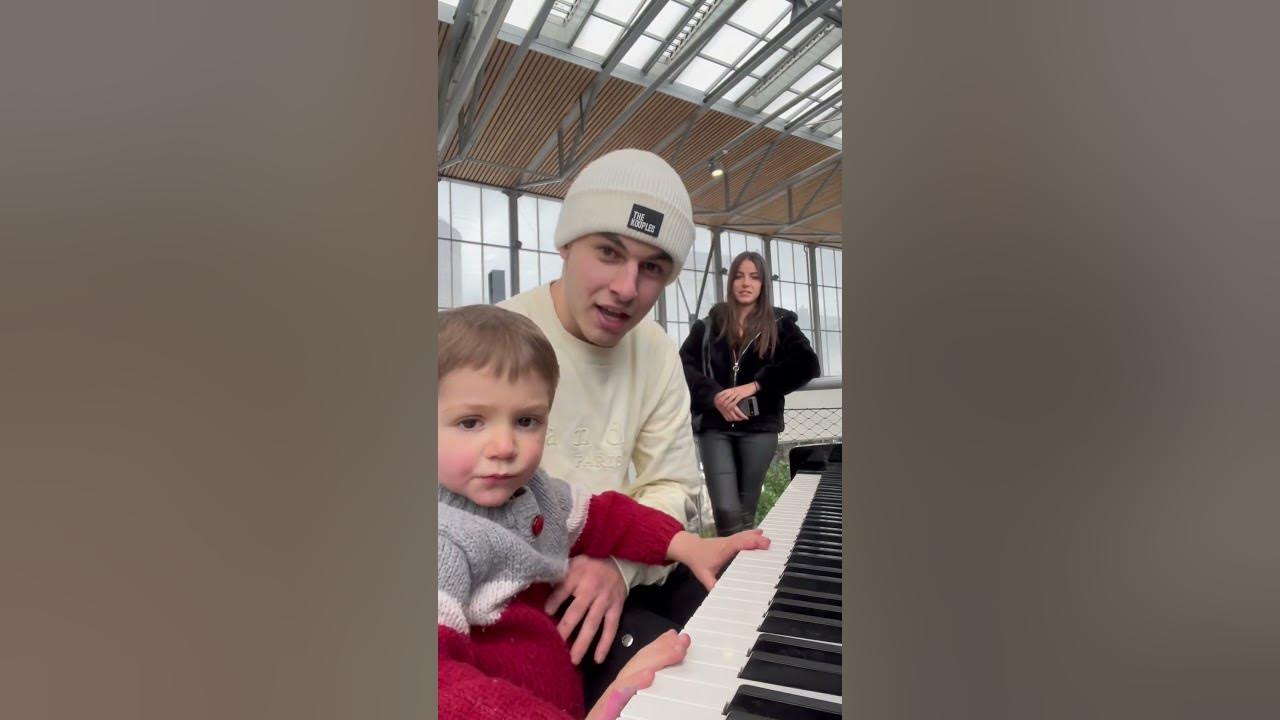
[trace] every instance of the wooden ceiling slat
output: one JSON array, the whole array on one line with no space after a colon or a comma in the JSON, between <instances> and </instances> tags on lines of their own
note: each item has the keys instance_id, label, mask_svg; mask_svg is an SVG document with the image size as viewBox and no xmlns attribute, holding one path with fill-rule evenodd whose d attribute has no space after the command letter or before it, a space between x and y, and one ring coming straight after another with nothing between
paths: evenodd
<instances>
[{"instance_id":1,"label":"wooden ceiling slat","mask_svg":"<svg viewBox=\"0 0 1280 720\"><path fill-rule=\"evenodd\" d=\"M525 55L499 105L475 142L469 156L477 160L515 167L528 167L548 137L552 136L596 75L591 69L534 51ZM696 210L724 209L724 189L718 182L701 192L697 190L713 180L704 168L707 158L754 124L749 121L712 110L700 116L672 164L685 178ZM624 147L653 148L682 124L696 105L682 99L656 92L600 149L596 156ZM745 203L838 152L832 148L791 135L775 149L741 201ZM579 147L588 147L643 89L637 84L611 77L603 86L583 131ZM747 211L749 216L700 215L697 222L765 235L788 222L785 194ZM462 162L443 172L443 176L504 188L514 187L520 178L517 172L474 162ZM516 45L498 40L478 79L481 102L490 101L507 61L514 55ZM779 137L776 129L759 129L720 161L728 169ZM836 210L794 228L789 232L840 232L841 210ZM840 200L841 173L838 169L809 207L810 214ZM793 210L798 212L821 183L820 174L794 190ZM733 200L756 164L754 159L728 175ZM535 194L562 199L570 181L537 186ZM554 174L560 167L554 150L537 170ZM439 21L436 38L440 49L446 44L451 25ZM735 222L771 222L777 225L735 228ZM662 153L672 162L677 142ZM572 138L580 129L574 122L565 137ZM456 138L446 158L457 153Z\"/></svg>"}]
</instances>

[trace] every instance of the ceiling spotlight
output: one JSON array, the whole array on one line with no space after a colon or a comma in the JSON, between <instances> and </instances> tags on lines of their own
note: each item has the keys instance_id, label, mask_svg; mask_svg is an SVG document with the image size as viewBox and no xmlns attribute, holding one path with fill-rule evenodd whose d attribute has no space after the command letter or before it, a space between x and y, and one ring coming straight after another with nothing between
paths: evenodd
<instances>
[{"instance_id":1,"label":"ceiling spotlight","mask_svg":"<svg viewBox=\"0 0 1280 720\"><path fill-rule=\"evenodd\" d=\"M724 168L715 160L713 159L708 161L711 176L716 178L721 177L724 173Z\"/></svg>"}]
</instances>

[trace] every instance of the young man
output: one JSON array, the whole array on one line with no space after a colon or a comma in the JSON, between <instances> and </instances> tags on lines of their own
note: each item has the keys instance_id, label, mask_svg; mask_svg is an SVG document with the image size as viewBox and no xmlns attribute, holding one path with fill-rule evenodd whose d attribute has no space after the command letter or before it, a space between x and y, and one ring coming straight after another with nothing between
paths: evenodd
<instances>
[{"instance_id":1,"label":"young man","mask_svg":"<svg viewBox=\"0 0 1280 720\"><path fill-rule=\"evenodd\" d=\"M595 492L620 490L688 525L700 482L690 422L690 399L678 350L659 325L644 319L668 284L676 280L695 239L691 202L679 174L654 153L627 148L609 153L586 165L567 192L553 241L565 262L561 279L511 298L500 306L529 317L549 338L561 368L561 383L550 414L543 465L550 474ZM666 629L682 627L706 594L683 566L651 568L624 561L576 558L548 601L547 612L564 611L558 630L571 643L572 660L583 663L589 703L632 654ZM635 465L635 482L628 481L628 465Z\"/></svg>"}]
</instances>

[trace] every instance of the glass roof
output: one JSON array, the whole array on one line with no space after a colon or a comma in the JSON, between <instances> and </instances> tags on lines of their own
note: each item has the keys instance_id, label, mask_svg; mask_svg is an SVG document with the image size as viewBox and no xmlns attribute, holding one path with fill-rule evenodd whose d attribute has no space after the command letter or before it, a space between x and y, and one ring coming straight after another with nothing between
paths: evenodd
<instances>
[{"instance_id":1,"label":"glass roof","mask_svg":"<svg viewBox=\"0 0 1280 720\"><path fill-rule=\"evenodd\" d=\"M591 62L601 62L652 1L663 6L621 60L622 66L613 72L636 83L651 80L666 71L672 54L679 56L709 13L714 18L717 5L734 0L551 0L555 3L539 40ZM765 59L724 94L714 107L742 116L764 118L802 97L770 125L776 127L801 116L841 91L840 76L829 77L842 68L840 27L826 17L817 17L777 47ZM671 80L667 92L698 101L762 50L790 24L794 11L789 0L746 0ZM839 100L806 121L800 135L836 144L841 143ZM508 30L527 31L544 0L513 0L504 20ZM458 0L438 0L442 13L451 16ZM834 119L828 124L818 122L825 117Z\"/></svg>"}]
</instances>

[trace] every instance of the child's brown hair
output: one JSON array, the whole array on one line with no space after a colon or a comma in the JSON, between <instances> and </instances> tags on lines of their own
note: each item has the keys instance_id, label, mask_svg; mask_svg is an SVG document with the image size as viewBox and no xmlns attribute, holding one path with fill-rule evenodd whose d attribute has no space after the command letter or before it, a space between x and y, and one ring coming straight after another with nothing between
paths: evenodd
<instances>
[{"instance_id":1,"label":"child's brown hair","mask_svg":"<svg viewBox=\"0 0 1280 720\"><path fill-rule=\"evenodd\" d=\"M498 376L513 381L531 371L547 380L553 398L559 377L559 368L554 349L539 328L525 316L491 305L469 305L440 312L438 319L438 381L449 373L461 369L489 370Z\"/></svg>"}]
</instances>

